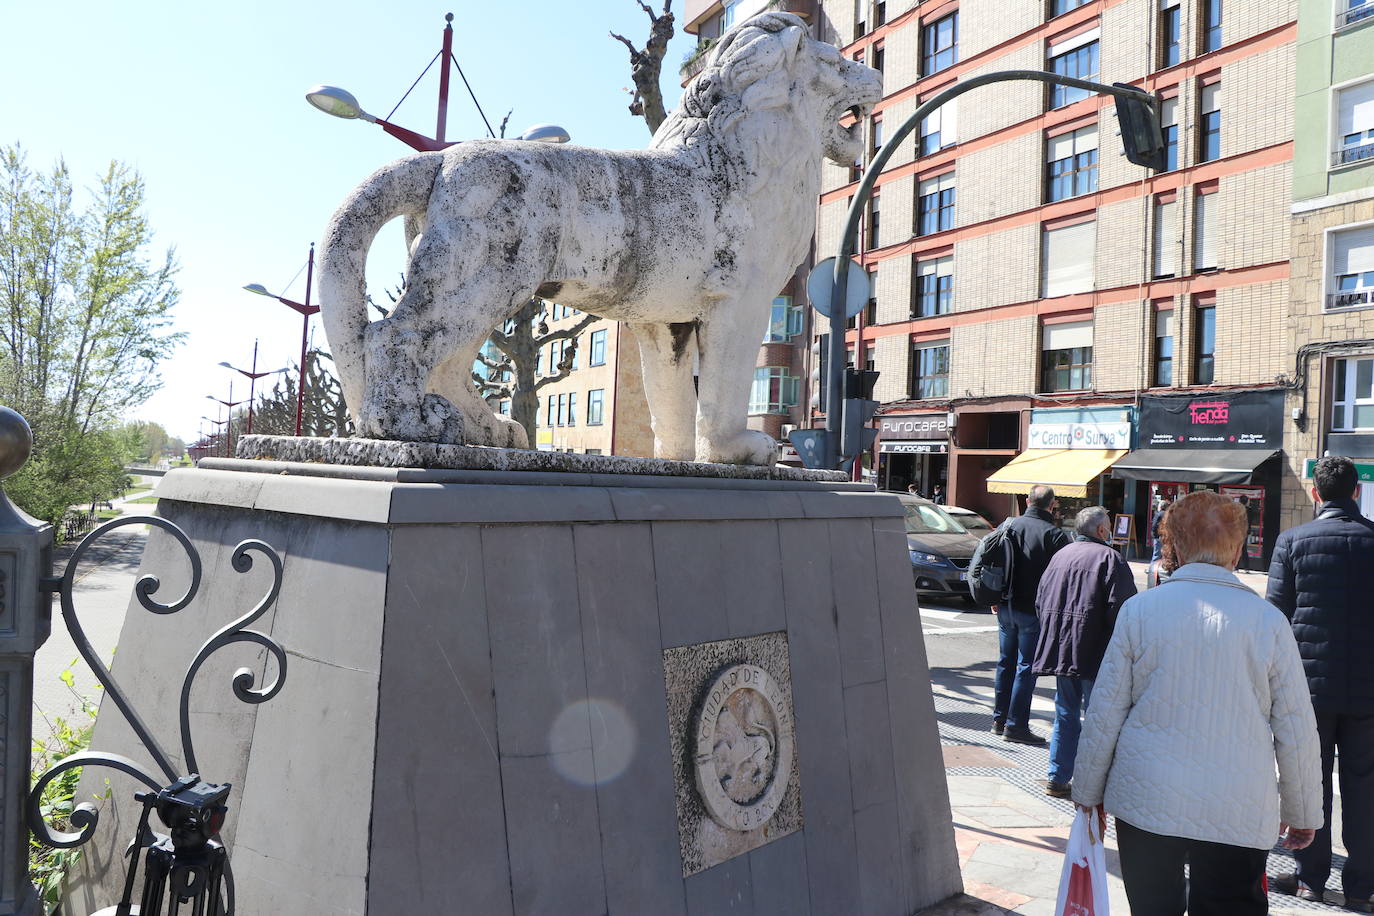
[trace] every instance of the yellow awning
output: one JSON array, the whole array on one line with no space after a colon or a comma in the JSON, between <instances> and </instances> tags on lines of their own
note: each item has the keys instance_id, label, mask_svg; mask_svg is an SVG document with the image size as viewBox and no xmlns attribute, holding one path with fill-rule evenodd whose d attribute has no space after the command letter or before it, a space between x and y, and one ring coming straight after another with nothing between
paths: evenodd
<instances>
[{"instance_id":1,"label":"yellow awning","mask_svg":"<svg viewBox=\"0 0 1374 916\"><path fill-rule=\"evenodd\" d=\"M1083 498L1087 496L1087 484L1126 454L1128 450L1076 449L1030 449L1017 456L1007 465L993 473L987 480L987 490L994 493L1025 494L1036 484L1046 484L1052 487L1059 496Z\"/></svg>"}]
</instances>

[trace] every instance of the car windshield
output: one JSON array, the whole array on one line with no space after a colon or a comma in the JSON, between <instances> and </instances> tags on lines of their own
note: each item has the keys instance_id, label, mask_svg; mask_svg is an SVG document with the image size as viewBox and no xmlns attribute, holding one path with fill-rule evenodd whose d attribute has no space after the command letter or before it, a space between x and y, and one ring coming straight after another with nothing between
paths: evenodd
<instances>
[{"instance_id":1,"label":"car windshield","mask_svg":"<svg viewBox=\"0 0 1374 916\"><path fill-rule=\"evenodd\" d=\"M906 532L910 534L935 533L961 533L965 530L952 518L934 505L903 502Z\"/></svg>"}]
</instances>

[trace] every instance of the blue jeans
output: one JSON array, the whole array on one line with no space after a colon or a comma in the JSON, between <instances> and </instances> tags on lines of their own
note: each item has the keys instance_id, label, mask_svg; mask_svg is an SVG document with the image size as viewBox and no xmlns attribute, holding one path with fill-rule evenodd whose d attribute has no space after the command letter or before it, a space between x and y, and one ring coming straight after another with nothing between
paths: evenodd
<instances>
[{"instance_id":1,"label":"blue jeans","mask_svg":"<svg viewBox=\"0 0 1374 916\"><path fill-rule=\"evenodd\" d=\"M994 721L1004 724L1007 729L1018 730L1027 728L1036 677L1031 671L1039 630L1039 620L1035 614L1016 611L1004 605L997 609L999 632L999 658L995 673Z\"/></svg>"},{"instance_id":2,"label":"blue jeans","mask_svg":"<svg viewBox=\"0 0 1374 916\"><path fill-rule=\"evenodd\" d=\"M1050 743L1050 754L1048 778L1051 783L1066 785L1072 781L1076 754L1081 730L1082 716L1086 715L1094 680L1060 676L1056 678L1055 716Z\"/></svg>"}]
</instances>

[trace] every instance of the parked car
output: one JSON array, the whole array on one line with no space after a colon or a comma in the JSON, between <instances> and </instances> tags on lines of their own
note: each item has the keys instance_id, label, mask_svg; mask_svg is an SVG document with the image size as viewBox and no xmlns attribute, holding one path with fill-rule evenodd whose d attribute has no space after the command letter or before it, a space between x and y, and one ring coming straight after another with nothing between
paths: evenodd
<instances>
[{"instance_id":1,"label":"parked car","mask_svg":"<svg viewBox=\"0 0 1374 916\"><path fill-rule=\"evenodd\" d=\"M905 514L905 527L917 596L932 596L963 599L966 603L973 603L967 584L967 572L971 558L980 541L940 507L929 500L909 495L899 495Z\"/></svg>"},{"instance_id":2,"label":"parked car","mask_svg":"<svg viewBox=\"0 0 1374 916\"><path fill-rule=\"evenodd\" d=\"M989 520L974 511L960 507L947 505L940 507L958 522L971 534L980 539L996 528Z\"/></svg>"}]
</instances>

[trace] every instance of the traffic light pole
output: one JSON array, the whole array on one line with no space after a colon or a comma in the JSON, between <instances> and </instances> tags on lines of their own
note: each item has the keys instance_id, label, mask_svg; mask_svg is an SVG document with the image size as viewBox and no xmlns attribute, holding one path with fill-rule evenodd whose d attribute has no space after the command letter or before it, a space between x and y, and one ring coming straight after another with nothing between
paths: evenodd
<instances>
[{"instance_id":1,"label":"traffic light pole","mask_svg":"<svg viewBox=\"0 0 1374 916\"><path fill-rule=\"evenodd\" d=\"M900 144L928 116L954 97L983 86L1004 81L1028 80L1071 87L1115 96L1128 161L1158 170L1163 168L1164 143L1159 122L1159 104L1155 95L1125 84L1109 85L1036 70L1014 70L991 73L966 79L939 93L920 106L885 143L867 167L851 204L834 266L834 286L829 311L830 323L825 384L826 426L821 446L822 468L837 469L859 454L844 454L842 447L846 393L845 380L846 285L857 240L859 224L879 175ZM866 399L869 392L863 392L860 399Z\"/></svg>"}]
</instances>

